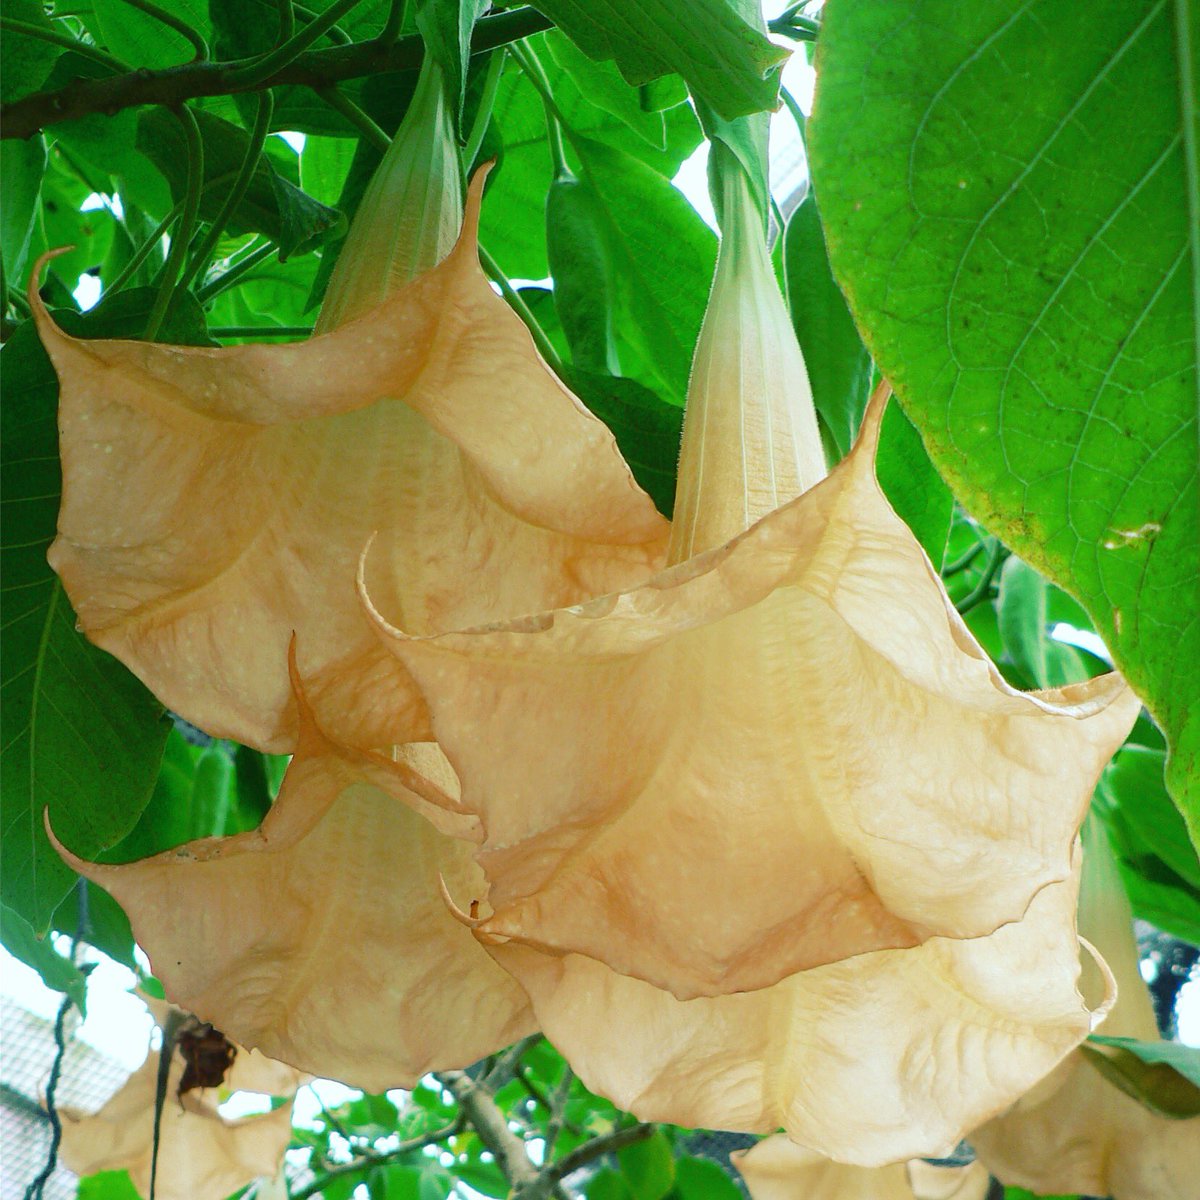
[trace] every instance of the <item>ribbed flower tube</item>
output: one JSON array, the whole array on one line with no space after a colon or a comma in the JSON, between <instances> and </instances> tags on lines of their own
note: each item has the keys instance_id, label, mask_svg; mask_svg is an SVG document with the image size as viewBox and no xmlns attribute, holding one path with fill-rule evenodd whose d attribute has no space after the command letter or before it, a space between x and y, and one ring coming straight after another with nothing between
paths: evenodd
<instances>
[{"instance_id":1,"label":"ribbed flower tube","mask_svg":"<svg viewBox=\"0 0 1200 1200\"><path fill-rule=\"evenodd\" d=\"M694 356L683 431L674 519L668 561L673 564L728 542L765 515L808 490L825 476L826 471L807 371L771 266L760 216L744 171L726 153L720 174L722 236L713 286Z\"/></svg>"},{"instance_id":2,"label":"ribbed flower tube","mask_svg":"<svg viewBox=\"0 0 1200 1200\"><path fill-rule=\"evenodd\" d=\"M451 109L447 101L444 74L431 54L426 54L412 99L401 124L363 196L331 277L314 332L328 332L382 303L393 291L441 262L453 248L462 225L463 191Z\"/></svg>"}]
</instances>

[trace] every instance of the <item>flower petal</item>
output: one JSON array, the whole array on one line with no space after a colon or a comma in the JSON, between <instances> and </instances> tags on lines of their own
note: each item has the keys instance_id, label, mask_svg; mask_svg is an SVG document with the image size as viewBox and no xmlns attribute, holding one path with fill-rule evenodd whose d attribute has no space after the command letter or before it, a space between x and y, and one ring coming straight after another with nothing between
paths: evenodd
<instances>
[{"instance_id":1,"label":"flower petal","mask_svg":"<svg viewBox=\"0 0 1200 1200\"><path fill-rule=\"evenodd\" d=\"M171 1067L162 1115L156 1193L158 1200L222 1200L254 1179L276 1174L291 1137L291 1105L286 1105L264 1114L229 1122L218 1114L215 1094L188 1092L179 1100L176 1093L184 1065L176 1055ZM158 1067L158 1056L152 1054L124 1085L96 1114L86 1115L70 1110L62 1110L62 1139L59 1151L63 1164L79 1175L126 1169L140 1195L149 1196L153 1148L153 1126Z\"/></svg>"},{"instance_id":2,"label":"flower petal","mask_svg":"<svg viewBox=\"0 0 1200 1200\"><path fill-rule=\"evenodd\" d=\"M369 747L429 738L424 710L402 670L379 650L354 598L354 573L363 546L376 533L369 577L381 607L417 630L513 615L544 605L570 603L640 578L663 558L667 525L633 481L610 433L547 370L522 323L491 289L478 265L475 240L483 176L476 176L460 241L446 260L355 321L301 344L202 348L73 339L57 328L32 290L34 317L61 381L60 419L64 485L58 536L49 553L88 636L128 664L165 704L210 732L278 752L292 749L296 725L285 666L288 638L299 633L301 669L326 727L345 740Z\"/></svg>"},{"instance_id":3,"label":"flower petal","mask_svg":"<svg viewBox=\"0 0 1200 1200\"><path fill-rule=\"evenodd\" d=\"M802 972L760 991L684 1001L582 955L551 956L514 941L489 945L489 951L527 988L540 1026L589 1088L645 1120L762 1133L782 1127L793 1140L836 1160L872 1167L912 1157L947 1154L968 1131L1009 1104L1058 1063L1088 1033L1091 1015L1077 991L1079 945L1073 930L1077 877L1047 887L1035 897L1024 919L977 940L931 939L920 947L879 952Z\"/></svg>"},{"instance_id":4,"label":"flower petal","mask_svg":"<svg viewBox=\"0 0 1200 1200\"><path fill-rule=\"evenodd\" d=\"M482 883L470 842L441 832L397 795L414 787L434 802L416 800L449 827L462 818L405 764L352 753L326 740L301 701L301 743L276 801L258 831L198 841L138 862L121 865L89 864L58 848L73 868L112 893L130 915L135 935L171 1001L212 1023L233 1040L312 1073L377 1092L393 1086L411 1086L430 1069L465 1066L534 1029L522 990L493 962L442 902L439 876L455 891L469 891Z\"/></svg>"},{"instance_id":5,"label":"flower petal","mask_svg":"<svg viewBox=\"0 0 1200 1200\"><path fill-rule=\"evenodd\" d=\"M1021 694L1006 684L961 622L923 552L877 488L872 459L882 404L875 402L858 446L830 477L724 546L662 573L638 589L525 620L437 636L411 637L374 616L390 648L417 679L430 706L435 734L461 779L464 807L479 813L486 834L481 853L493 913L478 930L554 953L580 953L685 998L764 988L797 971L888 947L912 946L931 936L979 937L1022 915L1034 891L1069 874L1071 846L1097 776L1136 716L1137 702L1117 675L1106 676L1053 695Z\"/></svg>"},{"instance_id":6,"label":"flower petal","mask_svg":"<svg viewBox=\"0 0 1200 1200\"><path fill-rule=\"evenodd\" d=\"M748 1150L730 1156L742 1176L752 1200L986 1200L989 1184L989 1174L977 1163L961 1166L932 1165L921 1160L869 1168L836 1163L779 1135L764 1140Z\"/></svg>"}]
</instances>

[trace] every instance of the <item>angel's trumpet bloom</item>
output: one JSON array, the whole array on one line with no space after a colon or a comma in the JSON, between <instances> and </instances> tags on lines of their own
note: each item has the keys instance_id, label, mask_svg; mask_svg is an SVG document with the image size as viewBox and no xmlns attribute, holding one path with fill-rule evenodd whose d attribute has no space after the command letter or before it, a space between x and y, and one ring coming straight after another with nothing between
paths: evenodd
<instances>
[{"instance_id":1,"label":"angel's trumpet bloom","mask_svg":"<svg viewBox=\"0 0 1200 1200\"><path fill-rule=\"evenodd\" d=\"M426 779L436 767L435 747L411 747L407 753L420 767L339 747L320 730L299 688L300 742L278 797L258 830L229 837L203 839L132 864L89 864L57 848L74 869L110 892L129 913L136 937L170 998L239 1041L309 1072L377 1092L396 1086L411 1087L428 1070L464 1066L532 1031L532 1019L523 992L448 912L441 898L442 880L457 893L479 891L483 881L471 855L474 819L462 814ZM413 808L419 795L433 801L423 804L445 834Z\"/></svg>"},{"instance_id":2,"label":"angel's trumpet bloom","mask_svg":"<svg viewBox=\"0 0 1200 1200\"><path fill-rule=\"evenodd\" d=\"M962 1166L935 1165L918 1160L872 1168L850 1166L835 1162L795 1144L783 1136L769 1137L750 1149L730 1156L744 1180L752 1200L986 1200L990 1182L988 1172L977 1162Z\"/></svg>"},{"instance_id":3,"label":"angel's trumpet bloom","mask_svg":"<svg viewBox=\"0 0 1200 1200\"><path fill-rule=\"evenodd\" d=\"M178 1090L186 1066L176 1046L172 1056L162 1114L155 1194L161 1200L221 1200L253 1180L272 1177L280 1170L291 1135L291 1107L289 1103L264 1114L229 1121L218 1113L219 1096L214 1089ZM59 1153L64 1165L79 1175L126 1169L138 1194L149 1197L154 1137L154 1115L158 1070L158 1053L149 1053L145 1062L98 1112L88 1115L69 1109L61 1110L62 1138ZM291 1096L303 1080L291 1068L239 1050L226 1083L227 1089Z\"/></svg>"},{"instance_id":4,"label":"angel's trumpet bloom","mask_svg":"<svg viewBox=\"0 0 1200 1200\"><path fill-rule=\"evenodd\" d=\"M51 558L88 637L128 664L167 705L209 732L277 752L293 748L297 726L286 669L288 639L297 632L301 671L326 728L353 744L374 747L430 738L427 715L411 681L378 644L354 594L355 567L373 533L370 583L381 604L418 631L486 620L579 600L641 578L664 556L667 525L633 481L610 433L547 370L521 321L492 290L477 263L476 238L483 179L479 174L470 192L461 236L447 257L359 317L305 343L213 349L70 338L52 322L34 288L30 297L40 334L59 376L63 500ZM383 253L378 227L397 200L413 201L406 161L425 178L428 148L402 132L341 260L331 311L343 316L444 247L447 226L458 226L457 184L437 188L404 256ZM426 79L415 110L438 126L440 109Z\"/></svg>"},{"instance_id":5,"label":"angel's trumpet bloom","mask_svg":"<svg viewBox=\"0 0 1200 1200\"><path fill-rule=\"evenodd\" d=\"M1076 1052L1009 1112L972 1133L970 1139L983 1163L1006 1184L1025 1187L1039 1193L1082 1193L1122 1200L1187 1200L1195 1196L1200 1178L1200 1116L1180 1121L1159 1115L1106 1080L1081 1052ZM1095 945L1111 967L1118 985L1118 1000L1099 1031L1105 1035L1155 1042L1160 1037L1150 997L1141 975L1130 906L1103 826L1093 817L1089 819L1079 911L1079 933Z\"/></svg>"},{"instance_id":6,"label":"angel's trumpet bloom","mask_svg":"<svg viewBox=\"0 0 1200 1200\"><path fill-rule=\"evenodd\" d=\"M557 955L580 954L684 998L765 988L797 971L937 936L976 938L1022 916L1036 891L1069 875L1072 844L1096 777L1134 719L1137 704L1116 675L1057 692L1022 694L1007 686L961 621L922 549L879 491L872 465L886 393L877 394L853 453L826 480L802 361L765 253L762 226L740 172L727 182L724 237L689 394L670 568L636 589L516 621L419 638L389 622L369 579L363 589L382 636L423 688L436 736L461 779L463 804L480 815L485 835L479 859L491 884L479 937Z\"/></svg>"}]
</instances>

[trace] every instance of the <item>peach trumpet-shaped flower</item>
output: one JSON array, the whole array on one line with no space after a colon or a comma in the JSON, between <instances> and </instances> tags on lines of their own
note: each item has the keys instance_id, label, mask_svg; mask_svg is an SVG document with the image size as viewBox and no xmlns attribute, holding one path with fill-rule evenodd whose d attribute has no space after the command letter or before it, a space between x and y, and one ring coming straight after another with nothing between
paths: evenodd
<instances>
[{"instance_id":1,"label":"peach trumpet-shaped flower","mask_svg":"<svg viewBox=\"0 0 1200 1200\"><path fill-rule=\"evenodd\" d=\"M1059 691L1022 694L1006 684L960 619L923 551L878 488L873 462L886 389L876 394L854 452L825 480L805 369L766 254L762 226L742 174L725 177L724 237L690 384L670 566L638 587L522 619L420 637L370 584L371 554L361 591L385 642L421 686L434 734L459 776L464 807L479 814L484 834L479 857L490 887L478 937L551 955L582 955L684 998L765 988L798 971L883 949L916 946L932 937L976 938L1022 916L1036 891L1069 875L1073 842L1095 780L1134 719L1137 704L1115 674Z\"/></svg>"},{"instance_id":2,"label":"peach trumpet-shaped flower","mask_svg":"<svg viewBox=\"0 0 1200 1200\"><path fill-rule=\"evenodd\" d=\"M225 1119L218 1111L219 1096L214 1088L178 1092L185 1066L177 1045L172 1054L162 1115L155 1194L161 1200L221 1200L253 1180L276 1175L291 1137L291 1104L286 1104L263 1114L235 1120ZM88 1115L69 1109L61 1110L62 1136L59 1154L66 1167L80 1175L126 1169L138 1194L149 1197L153 1154L154 1114L159 1064L157 1053L149 1053L144 1063L98 1112ZM226 1082L227 1090L291 1096L303 1081L298 1073L283 1065L239 1050Z\"/></svg>"},{"instance_id":3,"label":"peach trumpet-shaped flower","mask_svg":"<svg viewBox=\"0 0 1200 1200\"><path fill-rule=\"evenodd\" d=\"M745 1183L752 1200L986 1200L990 1182L988 1172L977 1162L962 1166L936 1165L919 1160L871 1168L851 1166L835 1162L797 1145L782 1135L767 1138L748 1150L730 1156Z\"/></svg>"},{"instance_id":4,"label":"peach trumpet-shaped flower","mask_svg":"<svg viewBox=\"0 0 1200 1200\"><path fill-rule=\"evenodd\" d=\"M979 1157L1002 1182L1042 1193L1081 1193L1123 1200L1189 1200L1196 1195L1200 1172L1200 1116L1182 1120L1159 1115L1106 1079L1082 1052L1076 1052L1008 1112L969 1135ZM1098 1032L1110 1036L1157 1042L1160 1037L1149 993L1141 976L1131 908L1105 831L1098 819L1089 816L1079 911L1079 932L1099 949L1112 970L1118 985L1118 999Z\"/></svg>"},{"instance_id":5,"label":"peach trumpet-shaped flower","mask_svg":"<svg viewBox=\"0 0 1200 1200\"><path fill-rule=\"evenodd\" d=\"M60 379L60 437L64 484L57 536L49 555L88 637L126 663L166 705L209 732L275 752L293 749L297 724L286 670L288 638L299 634L300 669L324 726L341 739L370 748L430 738L426 711L406 673L380 647L355 597L355 568L364 544L375 534L370 585L383 604L416 630L482 621L582 599L641 578L662 561L668 526L634 482L611 434L546 368L518 316L493 292L478 264L476 242L483 174L476 175L458 242L445 258L351 321L303 343L202 348L71 338L55 325L33 287L30 296L39 332ZM387 201L410 200L402 151L425 172L426 145L402 134L381 168L386 195L372 195L342 257L331 312L353 313L403 274L398 257L383 252L379 227L396 218ZM457 187L444 187L424 217L437 236L417 237L408 257L440 253L449 213L458 228Z\"/></svg>"},{"instance_id":6,"label":"peach trumpet-shaped flower","mask_svg":"<svg viewBox=\"0 0 1200 1200\"><path fill-rule=\"evenodd\" d=\"M56 846L71 867L112 894L129 914L135 935L169 997L239 1042L314 1074L377 1092L396 1086L411 1087L428 1070L464 1066L534 1030L525 994L448 912L441 898L439 876L454 890L478 891L483 879L472 857L473 818L453 814L451 802L426 780L437 765L434 747L411 747L406 761L358 753L337 745L322 733L299 690L300 742L278 797L257 831L200 840L137 862L119 865L90 864ZM415 810L423 804L440 828Z\"/></svg>"}]
</instances>

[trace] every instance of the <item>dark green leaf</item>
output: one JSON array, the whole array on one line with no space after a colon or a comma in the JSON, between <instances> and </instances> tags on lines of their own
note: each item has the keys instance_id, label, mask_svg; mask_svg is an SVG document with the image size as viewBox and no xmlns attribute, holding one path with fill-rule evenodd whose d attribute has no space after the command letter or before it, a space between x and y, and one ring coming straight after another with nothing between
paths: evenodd
<instances>
[{"instance_id":1,"label":"dark green leaf","mask_svg":"<svg viewBox=\"0 0 1200 1200\"><path fill-rule=\"evenodd\" d=\"M37 972L47 987L53 990L66 993L81 1012L86 1011L86 978L78 968L56 951L48 938L39 938L27 920L5 904L0 903L0 941L11 954Z\"/></svg>"},{"instance_id":2,"label":"dark green leaf","mask_svg":"<svg viewBox=\"0 0 1200 1200\"><path fill-rule=\"evenodd\" d=\"M1165 756L1162 752L1138 746L1127 746L1118 752L1102 777L1101 790L1112 809L1112 819L1119 826L1119 844L1135 852L1152 853L1162 858L1176 873L1193 887L1200 890L1200 860L1188 838L1186 828L1178 812L1171 804L1164 783Z\"/></svg>"},{"instance_id":3,"label":"dark green leaf","mask_svg":"<svg viewBox=\"0 0 1200 1200\"><path fill-rule=\"evenodd\" d=\"M794 329L804 355L818 417L827 442L837 450L833 462L847 455L861 422L871 388L871 362L830 269L814 194L810 191L788 220L783 240L783 255L787 299Z\"/></svg>"},{"instance_id":4,"label":"dark green leaf","mask_svg":"<svg viewBox=\"0 0 1200 1200\"><path fill-rule=\"evenodd\" d=\"M593 104L615 117L650 145L659 150L665 149L666 137L664 117L660 109L646 108L638 92L629 87L611 62L597 62L583 54L574 43L556 29L545 34L544 43L554 62L568 76L579 92ZM670 107L687 99L685 94L664 107Z\"/></svg>"},{"instance_id":5,"label":"dark green leaf","mask_svg":"<svg viewBox=\"0 0 1200 1200\"><path fill-rule=\"evenodd\" d=\"M662 1200L671 1190L675 1177L675 1159L670 1142L662 1130L656 1130L647 1138L623 1148L617 1154L620 1170L627 1180L634 1196L641 1200Z\"/></svg>"},{"instance_id":6,"label":"dark green leaf","mask_svg":"<svg viewBox=\"0 0 1200 1200\"><path fill-rule=\"evenodd\" d=\"M615 367L615 355L611 327L612 271L603 230L591 188L573 176L563 175L553 181L546 199L546 233L548 258L554 281L554 304L570 350L573 365L583 371L610 373Z\"/></svg>"},{"instance_id":7,"label":"dark green leaf","mask_svg":"<svg viewBox=\"0 0 1200 1200\"><path fill-rule=\"evenodd\" d=\"M56 60L64 52L58 47L41 39L6 30L0 40L0 100L6 103L42 89ZM6 16L49 30L54 27L46 14L41 0L6 0L4 11Z\"/></svg>"},{"instance_id":8,"label":"dark green leaf","mask_svg":"<svg viewBox=\"0 0 1200 1200\"><path fill-rule=\"evenodd\" d=\"M591 58L603 61L614 60L627 81L637 86L674 71L684 78L694 93L727 119L773 108L777 97L779 67L787 57L787 51L769 41L764 34L743 20L726 0L693 0L685 6L673 0L538 0L537 5Z\"/></svg>"},{"instance_id":9,"label":"dark green leaf","mask_svg":"<svg viewBox=\"0 0 1200 1200\"><path fill-rule=\"evenodd\" d=\"M1134 1039L1093 1035L1080 1047L1086 1058L1107 1079L1123 1091L1160 1115L1176 1119L1184 1119L1200 1116L1200 1048L1166 1041L1145 1042Z\"/></svg>"},{"instance_id":10,"label":"dark green leaf","mask_svg":"<svg viewBox=\"0 0 1200 1200\"><path fill-rule=\"evenodd\" d=\"M623 1175L607 1167L599 1171L586 1182L585 1189L586 1200L638 1200Z\"/></svg>"},{"instance_id":11,"label":"dark green leaf","mask_svg":"<svg viewBox=\"0 0 1200 1200\"><path fill-rule=\"evenodd\" d=\"M1200 292L1197 61L1200 42L1176 30L1177 4L1107 0L1085 5L987 0L966 7L951 0L848 0L829 5L821 33L821 84L810 131L813 170L833 264L873 354L920 428L936 464L968 508L1032 565L1081 599L1120 666L1172 739L1171 789L1200 840L1200 602L1200 502L1197 497Z\"/></svg>"},{"instance_id":12,"label":"dark green leaf","mask_svg":"<svg viewBox=\"0 0 1200 1200\"><path fill-rule=\"evenodd\" d=\"M427 50L444 74L447 99L453 107L456 127L460 127L467 80L467 67L470 57L471 35L480 10L487 5L480 0L417 0L416 20Z\"/></svg>"},{"instance_id":13,"label":"dark green leaf","mask_svg":"<svg viewBox=\"0 0 1200 1200\"><path fill-rule=\"evenodd\" d=\"M904 520L930 557L935 570L940 571L953 512L953 496L931 463L920 436L898 405L893 400L884 415L876 464L876 469L880 484L896 512Z\"/></svg>"},{"instance_id":14,"label":"dark green leaf","mask_svg":"<svg viewBox=\"0 0 1200 1200\"><path fill-rule=\"evenodd\" d=\"M83 931L83 940L131 970L136 970L133 936L128 918L119 904L102 888L81 880L81 886L87 887L86 924ZM78 926L79 906L76 895L73 890L61 903L52 918L52 927L55 931L74 937Z\"/></svg>"},{"instance_id":15,"label":"dark green leaf","mask_svg":"<svg viewBox=\"0 0 1200 1200\"><path fill-rule=\"evenodd\" d=\"M684 1156L676 1161L676 1178L674 1194L680 1200L740 1200L741 1193L731 1177L716 1163L709 1160Z\"/></svg>"},{"instance_id":16,"label":"dark green leaf","mask_svg":"<svg viewBox=\"0 0 1200 1200\"><path fill-rule=\"evenodd\" d=\"M539 95L519 70L510 67L504 74L496 98L489 134L495 137L490 155L500 146L500 163L489 180L481 227L481 239L512 278L539 279L547 274L544 225L528 219L528 213L542 209L554 169L546 133L545 113ZM682 103L663 113L666 143L660 151L619 119L590 100L547 50L541 36L529 39L547 75L556 104L568 130L621 149L670 179L699 143L701 132L691 106Z\"/></svg>"},{"instance_id":17,"label":"dark green leaf","mask_svg":"<svg viewBox=\"0 0 1200 1200\"><path fill-rule=\"evenodd\" d=\"M640 486L651 496L660 512L669 517L673 510L675 483L683 416L682 408L666 403L656 394L634 380L570 370L565 374L568 384L594 414L609 427Z\"/></svg>"},{"instance_id":18,"label":"dark green leaf","mask_svg":"<svg viewBox=\"0 0 1200 1200\"><path fill-rule=\"evenodd\" d=\"M395 1164L372 1167L367 1179L368 1189L372 1200L420 1200L422 1172L418 1167Z\"/></svg>"},{"instance_id":19,"label":"dark green leaf","mask_svg":"<svg viewBox=\"0 0 1200 1200\"><path fill-rule=\"evenodd\" d=\"M54 534L60 486L55 409L57 379L29 323L15 333L3 351L3 434L2 563L6 640L0 683L6 722L5 748L0 756L0 792L4 901L41 933L76 878L51 848L43 832L42 813L48 808L57 835L75 852L90 858L116 843L132 828L149 799L169 726L157 701L125 668L77 634L70 606L44 555ZM134 337L142 332L154 293L133 291L118 295L87 314L57 313L57 319L72 335ZM194 305L182 304L169 334L175 341L196 341L204 320Z\"/></svg>"},{"instance_id":20,"label":"dark green leaf","mask_svg":"<svg viewBox=\"0 0 1200 1200\"><path fill-rule=\"evenodd\" d=\"M45 142L41 134L24 141L7 139L0 143L0 255L6 279L14 286L22 285L39 192L46 166Z\"/></svg>"},{"instance_id":21,"label":"dark green leaf","mask_svg":"<svg viewBox=\"0 0 1200 1200\"><path fill-rule=\"evenodd\" d=\"M570 141L580 160L582 181L588 186L612 266L615 306L614 327L621 370L682 405L715 261L715 237L684 197L661 175L624 152L595 140L576 135Z\"/></svg>"},{"instance_id":22,"label":"dark green leaf","mask_svg":"<svg viewBox=\"0 0 1200 1200\"><path fill-rule=\"evenodd\" d=\"M1014 556L1006 561L1001 571L997 605L1000 629L1008 656L1024 677L1028 688L1055 688L1087 679L1090 674L1079 650L1049 638L1051 624L1048 612L1048 593L1057 590L1025 563Z\"/></svg>"},{"instance_id":23,"label":"dark green leaf","mask_svg":"<svg viewBox=\"0 0 1200 1200\"><path fill-rule=\"evenodd\" d=\"M114 55L134 68L160 69L189 62L195 57L195 49L183 35L162 22L122 0L91 0L91 15L86 19L88 26ZM154 0L157 5L176 16L205 37L209 36L211 29L205 0Z\"/></svg>"},{"instance_id":24,"label":"dark green leaf","mask_svg":"<svg viewBox=\"0 0 1200 1200\"><path fill-rule=\"evenodd\" d=\"M282 176L265 154L260 160L243 199L226 226L231 233L260 232L279 244L282 259L311 247L340 225L343 217L335 210L320 204ZM249 139L243 128L199 110L196 114L204 145L204 186L199 213L207 220L215 217L244 158ZM151 109L140 114L136 144L168 180L175 200L183 198L187 172L187 152L179 121L164 109Z\"/></svg>"}]
</instances>

